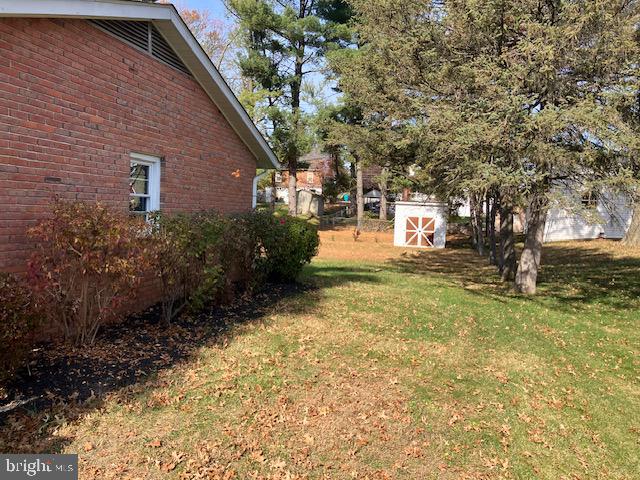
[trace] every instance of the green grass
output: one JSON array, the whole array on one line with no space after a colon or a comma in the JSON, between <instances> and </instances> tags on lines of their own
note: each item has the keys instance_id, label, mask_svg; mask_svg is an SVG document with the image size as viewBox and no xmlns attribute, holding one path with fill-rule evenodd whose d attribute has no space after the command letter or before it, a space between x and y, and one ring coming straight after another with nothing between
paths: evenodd
<instances>
[{"instance_id":1,"label":"green grass","mask_svg":"<svg viewBox=\"0 0 640 480\"><path fill-rule=\"evenodd\" d=\"M305 269L301 281L315 287L310 292L281 300L261 321L237 327L223 344L203 347L196 359L162 373L152 382L119 393L95 410L48 433L68 440L62 451L80 452L84 478L191 478L198 474L212 478L546 478L637 478L640 468L640 318L638 301L640 256L620 253L614 243L553 245L546 250L539 295L531 298L520 297L498 283L492 269L466 250L409 254L374 263L318 259ZM82 450L88 441L96 448ZM148 446L159 439L160 447Z\"/></svg>"},{"instance_id":2,"label":"green grass","mask_svg":"<svg viewBox=\"0 0 640 480\"><path fill-rule=\"evenodd\" d=\"M640 440L639 333L637 258L614 260L603 255L551 247L551 262L541 278L541 296L522 298L491 284L492 278L484 278L485 283L462 286L461 281L479 281L476 276L459 271L455 279L443 273L415 275L421 268L429 270L429 256L393 263L377 273L374 265L370 265L370 277L355 281L347 263L319 262L309 269L309 280L325 286L325 303L343 305L355 328L379 338L392 340L406 348L404 359L412 360L410 367L395 359L380 359L389 368L407 368L405 384L410 390L409 400L414 419L429 417L431 425L441 429L446 443L459 446L464 454L451 455L450 462L466 471L484 471L522 478L590 477L595 478L633 478L640 469L640 457L636 454ZM426 345L433 345L438 354L424 356ZM345 287L336 288L336 276L343 276ZM366 311L368 321L361 323L356 318ZM357 265L362 275L368 268L364 265ZM489 466L497 461L501 464L494 470ZM442 423L447 414L451 416L444 427Z\"/></svg>"}]
</instances>

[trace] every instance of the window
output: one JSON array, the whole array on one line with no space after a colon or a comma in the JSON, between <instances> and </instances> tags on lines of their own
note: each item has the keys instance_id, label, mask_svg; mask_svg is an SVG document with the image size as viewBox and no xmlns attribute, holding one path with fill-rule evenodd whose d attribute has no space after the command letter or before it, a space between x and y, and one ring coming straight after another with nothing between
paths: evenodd
<instances>
[{"instance_id":1,"label":"window","mask_svg":"<svg viewBox=\"0 0 640 480\"><path fill-rule=\"evenodd\" d=\"M152 156L140 154L132 153L131 158L129 184L130 195L129 210L132 214L144 215L146 219L148 213L160 209L160 159Z\"/></svg>"},{"instance_id":2,"label":"window","mask_svg":"<svg viewBox=\"0 0 640 480\"><path fill-rule=\"evenodd\" d=\"M280 183L282 182L282 174L280 172L276 172L275 175L275 182Z\"/></svg>"},{"instance_id":3,"label":"window","mask_svg":"<svg viewBox=\"0 0 640 480\"><path fill-rule=\"evenodd\" d=\"M598 197L598 193L592 190L582 194L581 201L583 207L590 209L594 209L597 207Z\"/></svg>"},{"instance_id":4,"label":"window","mask_svg":"<svg viewBox=\"0 0 640 480\"><path fill-rule=\"evenodd\" d=\"M312 172L307 172L307 183L313 183L314 179L314 173Z\"/></svg>"}]
</instances>

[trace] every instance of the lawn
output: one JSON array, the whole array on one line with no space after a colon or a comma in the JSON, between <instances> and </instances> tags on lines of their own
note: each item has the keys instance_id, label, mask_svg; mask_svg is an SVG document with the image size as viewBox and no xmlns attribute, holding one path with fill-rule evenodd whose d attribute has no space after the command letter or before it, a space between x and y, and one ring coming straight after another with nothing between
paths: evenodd
<instances>
[{"instance_id":1,"label":"lawn","mask_svg":"<svg viewBox=\"0 0 640 480\"><path fill-rule=\"evenodd\" d=\"M606 241L549 245L546 249L539 296L523 299L498 283L493 269L467 249L457 245L444 251L415 252L391 247L389 233L363 234L356 243L348 231L323 231L320 256L303 272L304 289L278 297L256 318L224 330L213 340L205 341L186 358L134 384L80 404L61 402L48 411L14 414L0 433L0 451L55 450L80 453L81 478L190 478L358 478L378 479L483 478L612 479L637 478L640 471L640 300L640 253Z\"/></svg>"}]
</instances>

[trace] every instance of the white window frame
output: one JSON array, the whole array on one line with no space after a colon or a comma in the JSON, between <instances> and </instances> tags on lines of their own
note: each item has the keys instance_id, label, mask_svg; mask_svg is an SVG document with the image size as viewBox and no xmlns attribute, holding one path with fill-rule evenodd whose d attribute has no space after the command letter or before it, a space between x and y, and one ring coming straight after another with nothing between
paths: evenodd
<instances>
[{"instance_id":1,"label":"white window frame","mask_svg":"<svg viewBox=\"0 0 640 480\"><path fill-rule=\"evenodd\" d=\"M149 167L149 177L148 181L149 193L146 195L137 195L129 193L129 197L133 196L146 197L149 199L145 216L147 218L149 213L160 210L160 189L161 167L161 158L154 156L132 152L130 155L130 166L137 164L144 165ZM129 212L133 214L141 213L143 212Z\"/></svg>"},{"instance_id":2,"label":"white window frame","mask_svg":"<svg viewBox=\"0 0 640 480\"><path fill-rule=\"evenodd\" d=\"M275 182L277 183L281 183L283 179L282 180L282 176L281 172L276 172L275 175Z\"/></svg>"},{"instance_id":3,"label":"white window frame","mask_svg":"<svg viewBox=\"0 0 640 480\"><path fill-rule=\"evenodd\" d=\"M307 182L305 183L313 183L315 179L314 174L314 172L310 171L308 172L307 173L307 179L306 177Z\"/></svg>"}]
</instances>

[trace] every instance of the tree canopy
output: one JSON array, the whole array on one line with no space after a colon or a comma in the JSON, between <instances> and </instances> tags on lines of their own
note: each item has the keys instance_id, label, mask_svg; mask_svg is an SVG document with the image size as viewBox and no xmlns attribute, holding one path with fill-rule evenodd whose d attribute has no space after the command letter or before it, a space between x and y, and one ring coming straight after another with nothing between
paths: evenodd
<instances>
[{"instance_id":1,"label":"tree canopy","mask_svg":"<svg viewBox=\"0 0 640 480\"><path fill-rule=\"evenodd\" d=\"M239 26L244 33L245 51L240 60L240 66L243 74L252 84L245 90L244 101L257 121L263 124L264 130L268 132L272 145L288 169L289 179L289 203L291 214L296 212L296 177L299 158L310 148L311 141L306 115L302 108L304 81L306 77L323 68L323 59L328 50L339 48L348 31L344 22L348 15L349 6L342 0L227 0L226 5L238 21Z\"/></svg>"},{"instance_id":2,"label":"tree canopy","mask_svg":"<svg viewBox=\"0 0 640 480\"><path fill-rule=\"evenodd\" d=\"M528 225L529 240L519 266L529 270L518 285L522 291L534 291L540 245L536 245L553 190L559 185L613 185L631 182L630 159L636 155L636 137L618 106L637 98L638 5L636 1L523 0L518 2L461 0L451 1L352 0L360 49L341 70L340 86L366 117L377 118L389 126L403 125L418 146L415 161L425 178L441 196L478 194L482 198L490 191L505 202L530 210L540 208L539 223Z\"/></svg>"}]
</instances>

